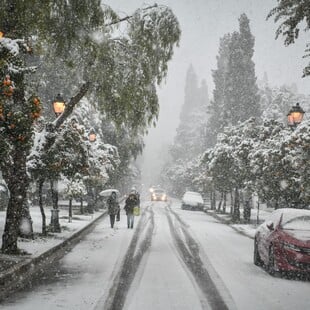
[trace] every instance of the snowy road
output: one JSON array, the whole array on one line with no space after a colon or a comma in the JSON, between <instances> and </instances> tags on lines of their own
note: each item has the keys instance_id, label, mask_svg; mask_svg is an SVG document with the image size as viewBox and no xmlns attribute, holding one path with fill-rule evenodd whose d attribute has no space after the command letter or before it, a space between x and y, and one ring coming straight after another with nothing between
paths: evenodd
<instances>
[{"instance_id":1,"label":"snowy road","mask_svg":"<svg viewBox=\"0 0 310 310\"><path fill-rule=\"evenodd\" d=\"M165 203L155 202L152 205L154 216L155 229L151 248L144 259L139 269L130 291L124 308L129 310L160 309L203 309L203 299L200 295L199 290L187 269L185 265L180 258L175 247L172 235L170 230Z\"/></svg>"},{"instance_id":2,"label":"snowy road","mask_svg":"<svg viewBox=\"0 0 310 310\"><path fill-rule=\"evenodd\" d=\"M310 301L309 297L310 289L310 282L277 278L271 276L262 269L253 264L253 240L238 233L228 226L220 223L212 217L201 212L197 212L185 211L180 209L180 204L174 203L171 208L188 224L188 230L198 243L201 249L201 254L207 267L214 270L213 277L220 279L219 286L224 284L225 288L224 293L227 289L238 310L259 310L263 309L282 310L289 310L294 309L299 310L310 309ZM213 270L209 270L211 274Z\"/></svg>"},{"instance_id":3,"label":"snowy road","mask_svg":"<svg viewBox=\"0 0 310 310\"><path fill-rule=\"evenodd\" d=\"M35 283L32 288L17 294L0 306L2 310L13 309L33 310L42 309L43 304L45 310L54 309L134 310L183 309L238 309L243 310L276 309L310 309L310 302L308 296L310 289L310 283L271 277L264 270L252 264L253 240L238 233L226 225L220 223L205 213L180 210L180 203L147 202L134 230L126 229L126 216L122 214L121 222L117 223L116 229L110 229L107 217L83 240L58 263L46 273L44 278Z\"/></svg>"}]
</instances>

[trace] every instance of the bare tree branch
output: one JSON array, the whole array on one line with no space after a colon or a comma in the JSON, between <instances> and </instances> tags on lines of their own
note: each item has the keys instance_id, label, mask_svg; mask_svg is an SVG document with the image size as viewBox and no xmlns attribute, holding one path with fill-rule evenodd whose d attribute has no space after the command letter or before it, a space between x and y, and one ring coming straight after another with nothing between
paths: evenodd
<instances>
[{"instance_id":1,"label":"bare tree branch","mask_svg":"<svg viewBox=\"0 0 310 310\"><path fill-rule=\"evenodd\" d=\"M55 125L54 129L58 129L71 114L73 110L76 105L84 96L87 92L89 88L90 84L90 82L86 82L86 83L82 85L81 89L79 91L75 96L71 98L64 111L55 121L54 124Z\"/></svg>"},{"instance_id":2,"label":"bare tree branch","mask_svg":"<svg viewBox=\"0 0 310 310\"><path fill-rule=\"evenodd\" d=\"M122 22L129 20L129 19L133 18L134 15L130 15L126 16L110 23L104 25L106 26L110 26L121 23ZM145 11L150 9L158 7L158 4L154 3L156 4L153 5L139 10L144 11Z\"/></svg>"}]
</instances>

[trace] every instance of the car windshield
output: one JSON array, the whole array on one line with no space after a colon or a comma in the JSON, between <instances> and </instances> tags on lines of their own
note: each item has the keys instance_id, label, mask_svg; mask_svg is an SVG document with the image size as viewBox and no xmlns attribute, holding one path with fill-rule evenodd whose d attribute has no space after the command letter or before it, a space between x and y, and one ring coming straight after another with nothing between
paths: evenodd
<instances>
[{"instance_id":1,"label":"car windshield","mask_svg":"<svg viewBox=\"0 0 310 310\"><path fill-rule=\"evenodd\" d=\"M301 230L310 231L310 216L304 215L305 216L300 216L293 218L282 224L282 229L287 230Z\"/></svg>"},{"instance_id":2,"label":"car windshield","mask_svg":"<svg viewBox=\"0 0 310 310\"><path fill-rule=\"evenodd\" d=\"M154 193L157 194L164 194L164 191L162 190L155 190Z\"/></svg>"}]
</instances>

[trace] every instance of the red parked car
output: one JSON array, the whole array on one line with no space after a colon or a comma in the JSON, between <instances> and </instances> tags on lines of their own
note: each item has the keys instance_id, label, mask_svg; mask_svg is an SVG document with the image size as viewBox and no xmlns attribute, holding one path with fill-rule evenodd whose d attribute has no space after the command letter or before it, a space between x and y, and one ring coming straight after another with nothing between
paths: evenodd
<instances>
[{"instance_id":1,"label":"red parked car","mask_svg":"<svg viewBox=\"0 0 310 310\"><path fill-rule=\"evenodd\" d=\"M310 210L298 209L292 209L284 208L275 210L265 222L259 226L255 234L254 247L254 264L259 266L264 265L270 274L275 274L275 272L288 272L303 276L310 277Z\"/></svg>"}]
</instances>

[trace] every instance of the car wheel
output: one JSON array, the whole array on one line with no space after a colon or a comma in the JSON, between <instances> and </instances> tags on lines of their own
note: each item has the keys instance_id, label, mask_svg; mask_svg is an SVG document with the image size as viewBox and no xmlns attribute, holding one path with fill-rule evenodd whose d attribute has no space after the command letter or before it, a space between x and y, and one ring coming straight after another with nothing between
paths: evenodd
<instances>
[{"instance_id":1,"label":"car wheel","mask_svg":"<svg viewBox=\"0 0 310 310\"><path fill-rule=\"evenodd\" d=\"M254 258L253 256L254 264L257 266L261 266L263 265L263 261L261 260L260 255L258 249L258 242L256 238L255 237L254 246Z\"/></svg>"},{"instance_id":2,"label":"car wheel","mask_svg":"<svg viewBox=\"0 0 310 310\"><path fill-rule=\"evenodd\" d=\"M268 273L271 275L275 275L276 271L275 264L274 252L274 248L271 244L269 251L268 264L267 268L268 266Z\"/></svg>"}]
</instances>

